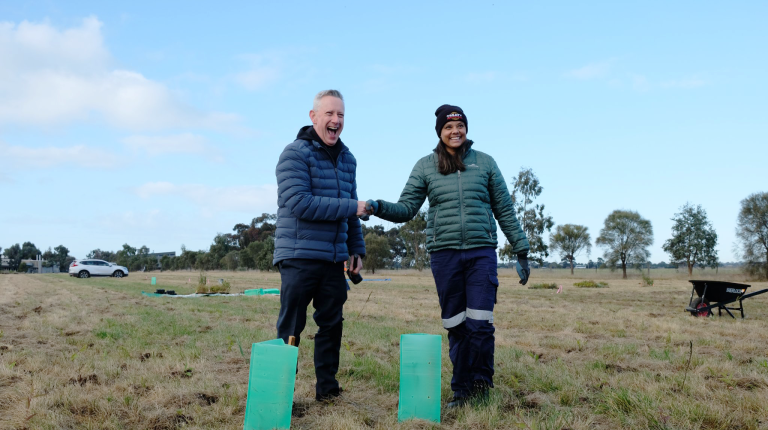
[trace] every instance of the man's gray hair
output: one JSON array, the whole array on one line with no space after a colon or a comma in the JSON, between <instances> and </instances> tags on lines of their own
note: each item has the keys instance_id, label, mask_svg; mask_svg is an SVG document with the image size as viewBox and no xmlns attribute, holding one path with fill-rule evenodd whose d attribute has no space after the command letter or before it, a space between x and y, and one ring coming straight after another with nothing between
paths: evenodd
<instances>
[{"instance_id":1,"label":"man's gray hair","mask_svg":"<svg viewBox=\"0 0 768 430\"><path fill-rule=\"evenodd\" d=\"M321 99L327 96L330 96L338 98L343 101L344 101L342 94L338 90L330 89L321 91L315 96L313 104L313 110L316 111L318 110Z\"/></svg>"}]
</instances>

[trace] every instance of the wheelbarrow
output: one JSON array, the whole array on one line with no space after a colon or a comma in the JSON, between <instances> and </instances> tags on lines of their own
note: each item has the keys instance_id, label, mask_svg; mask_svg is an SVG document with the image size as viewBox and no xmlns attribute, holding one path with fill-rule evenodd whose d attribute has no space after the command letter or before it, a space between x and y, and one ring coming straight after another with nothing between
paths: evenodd
<instances>
[{"instance_id":1,"label":"wheelbarrow","mask_svg":"<svg viewBox=\"0 0 768 430\"><path fill-rule=\"evenodd\" d=\"M689 304L684 310L690 312L692 316L708 316L713 315L713 309L718 309L718 316L722 316L723 309L733 318L735 318L731 311L740 311L742 319L744 316L743 300L755 296L768 292L768 288L749 294L744 294L750 285L729 282L700 280L689 280L693 285ZM738 307L728 307L730 304L738 302ZM693 297L695 293L698 297Z\"/></svg>"}]
</instances>

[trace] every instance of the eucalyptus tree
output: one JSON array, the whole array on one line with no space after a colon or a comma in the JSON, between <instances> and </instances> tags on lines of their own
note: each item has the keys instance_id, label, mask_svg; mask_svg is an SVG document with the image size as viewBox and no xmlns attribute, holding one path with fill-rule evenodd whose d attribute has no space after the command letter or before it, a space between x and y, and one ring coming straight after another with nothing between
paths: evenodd
<instances>
[{"instance_id":1,"label":"eucalyptus tree","mask_svg":"<svg viewBox=\"0 0 768 430\"><path fill-rule=\"evenodd\" d=\"M574 261L577 254L586 249L588 255L591 250L591 239L586 226L570 224L558 225L555 232L550 238L550 246L553 252L559 252L569 263L572 276L574 272Z\"/></svg>"},{"instance_id":2,"label":"eucalyptus tree","mask_svg":"<svg viewBox=\"0 0 768 430\"><path fill-rule=\"evenodd\" d=\"M426 234L427 216L426 211L420 211L413 219L403 224L400 228L399 234L402 239L405 249L405 255L402 260L403 262L403 267L407 267L414 268L420 271L431 266L429 254L426 249L427 238Z\"/></svg>"},{"instance_id":3,"label":"eucalyptus tree","mask_svg":"<svg viewBox=\"0 0 768 430\"><path fill-rule=\"evenodd\" d=\"M542 238L545 232L550 232L554 224L552 217L545 214L545 206L541 204L534 204L534 200L542 194L543 188L538 178L531 168L522 168L514 181L511 196L518 220L530 244L529 259L536 261L543 264L545 258L549 256L549 248ZM501 256L511 259L517 258L512 252L511 245L507 242L500 252Z\"/></svg>"},{"instance_id":4,"label":"eucalyptus tree","mask_svg":"<svg viewBox=\"0 0 768 430\"><path fill-rule=\"evenodd\" d=\"M754 193L741 201L741 208L738 216L736 233L742 258L745 262L745 267L749 274L768 280L768 192Z\"/></svg>"},{"instance_id":5,"label":"eucalyptus tree","mask_svg":"<svg viewBox=\"0 0 768 430\"><path fill-rule=\"evenodd\" d=\"M392 254L387 237L370 231L364 238L366 246L366 252L365 269L375 274L375 270L384 268L391 264L391 254Z\"/></svg>"},{"instance_id":6,"label":"eucalyptus tree","mask_svg":"<svg viewBox=\"0 0 768 430\"><path fill-rule=\"evenodd\" d=\"M8 259L8 264L11 271L17 271L22 259L22 247L17 243L9 247L4 250L4 254Z\"/></svg>"},{"instance_id":7,"label":"eucalyptus tree","mask_svg":"<svg viewBox=\"0 0 768 430\"><path fill-rule=\"evenodd\" d=\"M688 270L688 275L691 276L693 268L697 264L701 267L709 266L715 268L718 264L718 257L716 248L717 242L717 234L708 219L706 212L700 205L694 206L687 202L671 220L675 222L672 227L672 237L665 242L662 249L670 255L672 262L677 264L686 263Z\"/></svg>"},{"instance_id":8,"label":"eucalyptus tree","mask_svg":"<svg viewBox=\"0 0 768 430\"><path fill-rule=\"evenodd\" d=\"M645 263L651 254L647 248L653 244L653 229L650 221L643 218L635 211L614 210L605 220L596 244L606 249L604 256L609 267L613 270L620 261L624 279L627 279L626 267L628 263Z\"/></svg>"}]
</instances>

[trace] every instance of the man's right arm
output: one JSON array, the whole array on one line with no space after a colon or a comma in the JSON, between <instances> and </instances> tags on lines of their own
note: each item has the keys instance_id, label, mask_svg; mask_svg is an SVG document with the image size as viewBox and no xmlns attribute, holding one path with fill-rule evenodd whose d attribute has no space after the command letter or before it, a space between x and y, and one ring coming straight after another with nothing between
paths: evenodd
<instances>
[{"instance_id":1,"label":"man's right arm","mask_svg":"<svg viewBox=\"0 0 768 430\"><path fill-rule=\"evenodd\" d=\"M276 169L276 174L278 185L278 194L283 201L285 205L296 218L309 221L336 221L356 216L360 203L356 200L344 198L333 198L312 195L310 169L306 159L295 148L285 148L280 157Z\"/></svg>"}]
</instances>

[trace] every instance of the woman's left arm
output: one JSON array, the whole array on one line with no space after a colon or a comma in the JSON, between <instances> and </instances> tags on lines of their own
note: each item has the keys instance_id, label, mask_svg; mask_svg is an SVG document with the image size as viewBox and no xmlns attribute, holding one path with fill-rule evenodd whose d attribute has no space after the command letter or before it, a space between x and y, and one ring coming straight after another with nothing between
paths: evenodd
<instances>
[{"instance_id":1,"label":"woman's left arm","mask_svg":"<svg viewBox=\"0 0 768 430\"><path fill-rule=\"evenodd\" d=\"M512 247L513 253L518 254L529 251L530 245L525 235L515 214L514 206L509 192L502 174L495 161L491 159L490 175L488 184L492 210L495 217L498 221L503 233L504 233Z\"/></svg>"}]
</instances>

